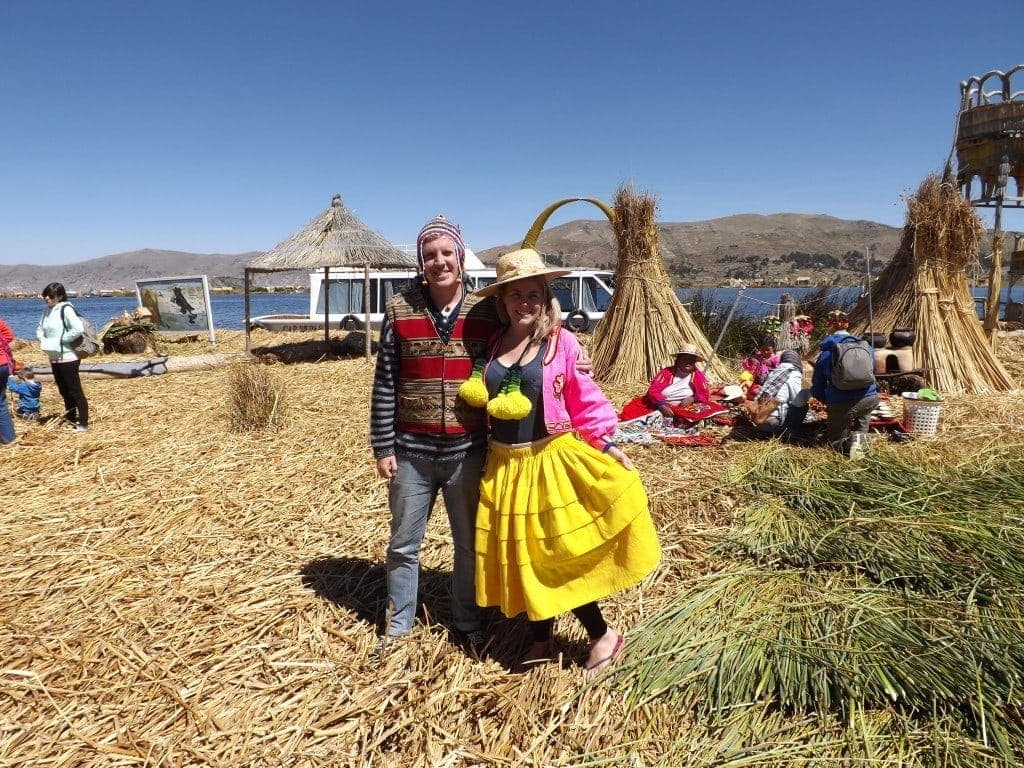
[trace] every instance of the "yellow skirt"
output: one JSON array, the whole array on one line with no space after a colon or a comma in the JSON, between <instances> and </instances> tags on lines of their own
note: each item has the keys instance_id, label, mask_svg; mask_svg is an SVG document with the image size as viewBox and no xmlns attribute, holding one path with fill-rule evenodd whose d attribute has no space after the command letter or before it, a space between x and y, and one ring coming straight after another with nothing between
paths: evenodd
<instances>
[{"instance_id":1,"label":"yellow skirt","mask_svg":"<svg viewBox=\"0 0 1024 768\"><path fill-rule=\"evenodd\" d=\"M618 461L586 444L570 433L549 438L525 447L511 447L492 442L483 475L476 524L476 595L479 606L498 606L509 618L525 611L532 621L550 618L638 583L653 569L660 559L660 548L638 471L625 469Z\"/></svg>"}]
</instances>

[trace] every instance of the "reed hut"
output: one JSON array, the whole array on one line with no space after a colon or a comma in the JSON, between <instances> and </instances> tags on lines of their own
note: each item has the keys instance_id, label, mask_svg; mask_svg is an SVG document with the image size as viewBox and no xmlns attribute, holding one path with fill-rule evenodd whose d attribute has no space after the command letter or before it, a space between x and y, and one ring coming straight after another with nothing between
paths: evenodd
<instances>
[{"instance_id":1,"label":"reed hut","mask_svg":"<svg viewBox=\"0 0 1024 768\"><path fill-rule=\"evenodd\" d=\"M334 268L362 268L364 272L365 356L370 357L370 269L416 269L415 261L393 245L385 238L366 227L343 203L340 194L334 194L329 207L318 215L304 227L281 242L276 247L250 262L244 270L246 349L249 350L250 281L252 273L267 273L280 271L324 269L324 341L329 343L329 269Z\"/></svg>"},{"instance_id":2,"label":"reed hut","mask_svg":"<svg viewBox=\"0 0 1024 768\"><path fill-rule=\"evenodd\" d=\"M1014 382L995 355L977 315L964 268L975 258L984 228L976 213L951 180L942 180L935 174L924 179L916 193L908 198L908 212L899 248L890 262L874 281L871 288L873 316L869 318L868 297L863 298L850 313L851 331L857 335L869 332L887 334L898 328L909 328L917 332L913 346L914 358L930 387L944 393L992 394L1013 389Z\"/></svg>"},{"instance_id":3,"label":"reed hut","mask_svg":"<svg viewBox=\"0 0 1024 768\"><path fill-rule=\"evenodd\" d=\"M675 294L672 282L661 259L658 231L655 223L656 201L652 194L635 191L630 184L618 189L614 203L613 225L618 245L618 257L616 269L616 290L603 319L594 332L593 359L595 377L607 383L633 383L650 380L661 369L670 363L683 343L693 343L711 363L707 372L713 379L726 380L728 372L720 361L711 359L712 346Z\"/></svg>"}]
</instances>

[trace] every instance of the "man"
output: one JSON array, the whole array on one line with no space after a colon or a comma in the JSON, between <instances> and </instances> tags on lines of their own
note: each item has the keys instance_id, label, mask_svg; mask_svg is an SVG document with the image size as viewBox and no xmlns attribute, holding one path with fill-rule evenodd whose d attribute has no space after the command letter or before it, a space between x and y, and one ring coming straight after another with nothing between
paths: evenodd
<instances>
[{"instance_id":1,"label":"man","mask_svg":"<svg viewBox=\"0 0 1024 768\"><path fill-rule=\"evenodd\" d=\"M827 441L837 451L849 457L850 441L850 423L856 421L857 427L856 432L867 433L871 413L878 405L879 399L873 373L874 349L848 332L849 322L847 313L837 309L828 313L826 326L831 333L820 342L821 351L814 367L811 394L825 404L828 416L827 429ZM835 358L850 359L849 371L843 370L841 374L845 381L836 381L837 369L833 366L838 362ZM851 349L850 344L856 344L867 349ZM862 386L852 386L850 380L860 382Z\"/></svg>"},{"instance_id":2,"label":"man","mask_svg":"<svg viewBox=\"0 0 1024 768\"><path fill-rule=\"evenodd\" d=\"M411 633L418 593L419 552L430 511L440 490L443 496L455 547L452 583L453 626L476 654L486 645L474 588L474 526L486 446L484 411L472 408L457 398L458 386L471 375L474 359L481 356L499 323L493 302L467 293L463 280L465 250L459 226L440 215L424 225L417 238L417 261L424 279L422 285L392 298L386 307L380 338L371 405L371 443L379 477L388 479L392 531L387 549L388 609L379 651L386 650L391 640Z\"/></svg>"}]
</instances>

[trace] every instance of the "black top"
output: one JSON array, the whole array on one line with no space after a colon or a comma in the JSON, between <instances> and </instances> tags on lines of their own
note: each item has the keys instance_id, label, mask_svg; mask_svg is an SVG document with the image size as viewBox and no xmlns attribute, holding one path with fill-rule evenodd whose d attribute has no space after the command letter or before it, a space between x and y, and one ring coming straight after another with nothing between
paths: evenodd
<instances>
[{"instance_id":1,"label":"black top","mask_svg":"<svg viewBox=\"0 0 1024 768\"><path fill-rule=\"evenodd\" d=\"M491 418L491 433L494 440L508 444L519 444L537 441L548 436L544 420L542 391L543 373L543 359L547 350L548 343L545 339L534 359L520 369L521 381L519 389L521 393L529 399L533 407L527 416L518 420L510 420ZM490 399L496 397L506 376L515 365L507 367L495 358L487 367L485 381Z\"/></svg>"}]
</instances>

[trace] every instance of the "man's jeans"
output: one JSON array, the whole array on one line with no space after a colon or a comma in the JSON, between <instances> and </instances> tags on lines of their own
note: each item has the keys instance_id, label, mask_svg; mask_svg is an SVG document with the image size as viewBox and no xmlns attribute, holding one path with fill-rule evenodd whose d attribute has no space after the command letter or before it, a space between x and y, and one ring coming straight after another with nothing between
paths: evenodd
<instances>
[{"instance_id":1,"label":"man's jeans","mask_svg":"<svg viewBox=\"0 0 1024 768\"><path fill-rule=\"evenodd\" d=\"M857 421L857 432L866 433L868 430L871 412L878 406L880 399L876 393L860 399L826 404L826 408L828 416L827 435L828 442L836 451L845 455L849 455L850 422Z\"/></svg>"},{"instance_id":2,"label":"man's jeans","mask_svg":"<svg viewBox=\"0 0 1024 768\"><path fill-rule=\"evenodd\" d=\"M440 489L447 510L454 546L454 561L452 579L452 608L454 628L467 633L480 628L480 612L475 601L475 521L479 497L479 486L487 447L470 450L464 459L442 462L419 457L397 456L397 472L390 485L391 535L387 551L387 574L390 621L385 633L390 636L403 636L411 632L416 609L419 574L419 554L430 512Z\"/></svg>"}]
</instances>

